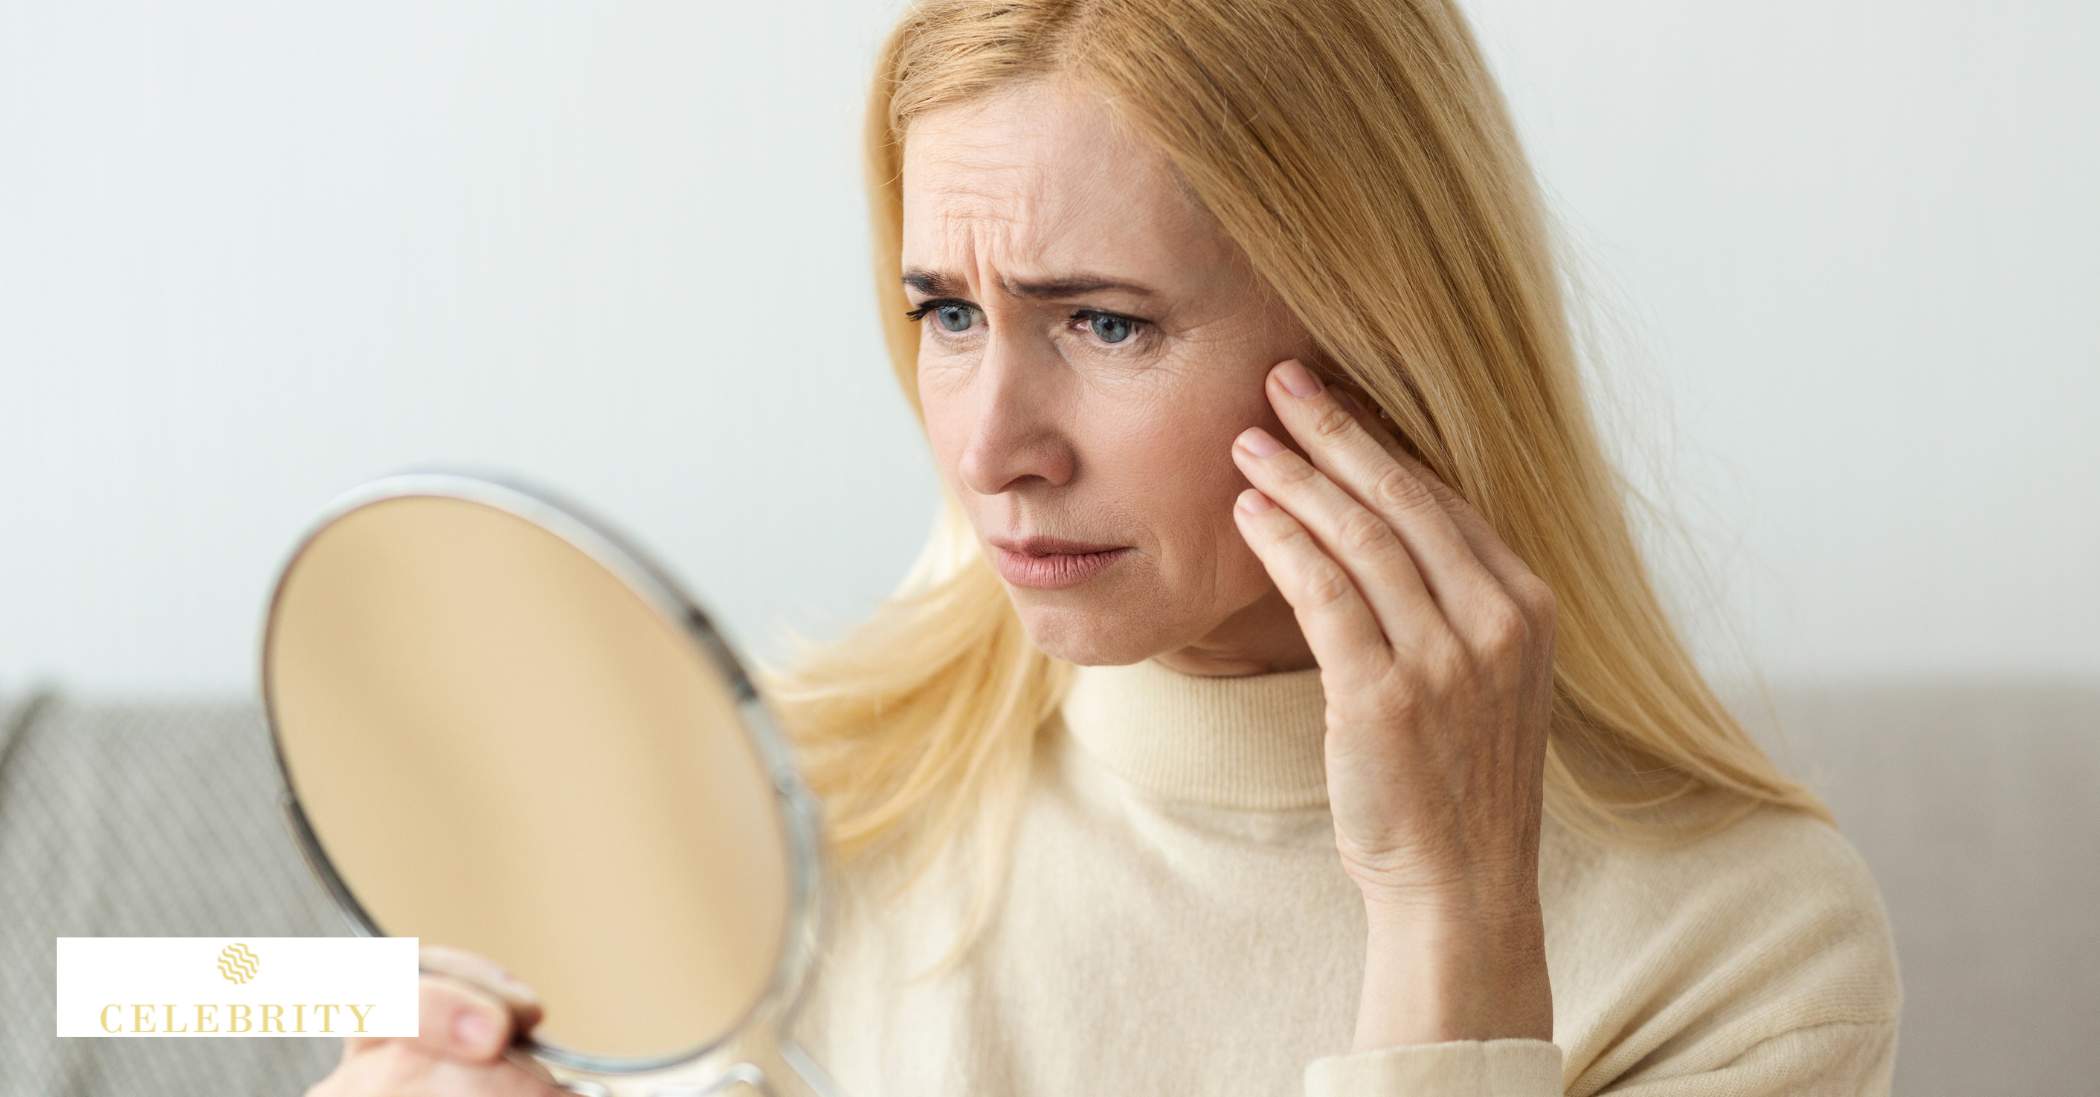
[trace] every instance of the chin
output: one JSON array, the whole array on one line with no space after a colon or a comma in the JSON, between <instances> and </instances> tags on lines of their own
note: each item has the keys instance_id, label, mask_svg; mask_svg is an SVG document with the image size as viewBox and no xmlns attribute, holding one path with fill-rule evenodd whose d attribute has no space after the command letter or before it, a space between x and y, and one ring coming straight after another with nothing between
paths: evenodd
<instances>
[{"instance_id":1,"label":"chin","mask_svg":"<svg viewBox=\"0 0 2100 1097\"><path fill-rule=\"evenodd\" d=\"M1150 657L1156 652L1146 627L1125 613L1068 606L1027 606L1024 599L1017 607L1022 622L1036 648L1053 657L1079 665L1127 665Z\"/></svg>"}]
</instances>

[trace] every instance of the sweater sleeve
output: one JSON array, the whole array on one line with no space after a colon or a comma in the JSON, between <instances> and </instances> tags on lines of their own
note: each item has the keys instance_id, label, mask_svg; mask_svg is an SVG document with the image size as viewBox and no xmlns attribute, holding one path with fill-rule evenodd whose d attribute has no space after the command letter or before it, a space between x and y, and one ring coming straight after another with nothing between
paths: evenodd
<instances>
[{"instance_id":1,"label":"sweater sleeve","mask_svg":"<svg viewBox=\"0 0 2100 1097\"><path fill-rule=\"evenodd\" d=\"M1726 1062L1708 1069L1678 1070L1672 1064L1699 1059L1698 1048L1672 1056L1595 1092L1617 1097L1890 1097L1899 1024L1890 1020L1814 1023L1766 1037ZM1562 1051L1556 1044L1530 1039L1498 1039L1401 1046L1327 1056L1312 1061L1305 1070L1305 1097L1562 1097Z\"/></svg>"},{"instance_id":2,"label":"sweater sleeve","mask_svg":"<svg viewBox=\"0 0 2100 1097\"><path fill-rule=\"evenodd\" d=\"M1895 1019L1873 1021L1834 1021L1792 1028L1757 1042L1738 1056L1717 1067L1687 1072L1672 1070L1669 1064L1683 1057L1666 1060L1632 1078L1620 1079L1599 1092L1617 1097L1890 1097L1899 1025Z\"/></svg>"},{"instance_id":3,"label":"sweater sleeve","mask_svg":"<svg viewBox=\"0 0 2100 1097\"><path fill-rule=\"evenodd\" d=\"M1527 1037L1394 1046L1325 1056L1312 1060L1304 1071L1304 1097L1562 1097L1563 1050L1555 1043Z\"/></svg>"}]
</instances>

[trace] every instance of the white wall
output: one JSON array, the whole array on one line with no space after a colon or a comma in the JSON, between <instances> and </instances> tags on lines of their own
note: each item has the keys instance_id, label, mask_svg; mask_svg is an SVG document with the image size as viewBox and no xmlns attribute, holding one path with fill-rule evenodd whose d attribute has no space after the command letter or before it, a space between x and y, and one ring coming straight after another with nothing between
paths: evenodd
<instances>
[{"instance_id":1,"label":"white wall","mask_svg":"<svg viewBox=\"0 0 2100 1097\"><path fill-rule=\"evenodd\" d=\"M70 5L0 2L0 692L39 678L104 692L253 692L260 616L276 568L313 513L340 489L407 464L461 462L502 467L581 498L658 552L746 643L770 654L778 624L822 633L867 610L910 562L930 515L936 479L880 357L855 156L863 76L895 3L316 5L236 3ZM1603 411L1630 469L1687 523L1684 546L1655 533L1657 558L1705 658L1724 659L1734 640L1769 675L1821 675L1960 668L2099 674L2100 526L2094 406L2099 405L2099 77L2084 50L2100 30L2100 8L2070 3L1587 4L1478 0L1469 5L1604 311ZM1709 585L1693 585L1684 549L1702 556Z\"/></svg>"}]
</instances>

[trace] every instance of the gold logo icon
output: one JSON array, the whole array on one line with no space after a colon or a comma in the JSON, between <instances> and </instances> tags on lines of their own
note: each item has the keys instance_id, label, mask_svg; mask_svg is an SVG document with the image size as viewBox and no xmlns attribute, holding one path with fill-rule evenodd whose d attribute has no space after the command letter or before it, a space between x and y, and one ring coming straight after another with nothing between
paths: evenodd
<instances>
[{"instance_id":1,"label":"gold logo icon","mask_svg":"<svg viewBox=\"0 0 2100 1097\"><path fill-rule=\"evenodd\" d=\"M220 972L230 983L242 984L255 978L259 969L259 957L244 943L236 943L226 947L219 955L217 965Z\"/></svg>"}]
</instances>

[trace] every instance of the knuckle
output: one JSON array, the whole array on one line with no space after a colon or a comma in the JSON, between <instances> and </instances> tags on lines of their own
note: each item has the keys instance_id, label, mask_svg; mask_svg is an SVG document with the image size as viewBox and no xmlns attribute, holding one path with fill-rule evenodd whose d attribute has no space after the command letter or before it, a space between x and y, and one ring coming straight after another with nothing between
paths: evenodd
<instances>
[{"instance_id":1,"label":"knuckle","mask_svg":"<svg viewBox=\"0 0 2100 1097\"><path fill-rule=\"evenodd\" d=\"M1527 573L1519 578L1514 585L1518 597L1531 611L1536 621L1543 626L1550 627L1557 616L1557 597L1549 584L1535 575Z\"/></svg>"},{"instance_id":2,"label":"knuckle","mask_svg":"<svg viewBox=\"0 0 2100 1097\"><path fill-rule=\"evenodd\" d=\"M1498 653L1505 653L1522 648L1528 640L1530 628L1523 611L1507 596L1495 595L1483 599L1476 612L1482 632L1491 651Z\"/></svg>"},{"instance_id":3,"label":"knuckle","mask_svg":"<svg viewBox=\"0 0 2100 1097\"><path fill-rule=\"evenodd\" d=\"M1344 438L1360 428L1360 424L1343 405L1336 401L1327 401L1324 405L1313 411L1309 430L1315 436L1324 440L1332 441Z\"/></svg>"},{"instance_id":4,"label":"knuckle","mask_svg":"<svg viewBox=\"0 0 2100 1097\"><path fill-rule=\"evenodd\" d=\"M1425 465L1410 458L1405 464L1431 497L1456 512L1477 514L1466 500L1442 477Z\"/></svg>"},{"instance_id":5,"label":"knuckle","mask_svg":"<svg viewBox=\"0 0 2100 1097\"><path fill-rule=\"evenodd\" d=\"M1403 467L1396 463L1388 466L1378 477L1373 486L1374 498L1382 504L1401 509L1410 509L1434 502L1434 498L1420 480Z\"/></svg>"},{"instance_id":6,"label":"knuckle","mask_svg":"<svg viewBox=\"0 0 2100 1097\"><path fill-rule=\"evenodd\" d=\"M1396 536L1389 523L1375 512L1359 507L1352 507L1343 516L1339 533L1340 542L1344 549L1359 553L1370 553L1384 549L1396 542Z\"/></svg>"},{"instance_id":7,"label":"knuckle","mask_svg":"<svg viewBox=\"0 0 2100 1097\"><path fill-rule=\"evenodd\" d=\"M1320 474L1318 469L1300 456L1297 460L1280 460L1273 462L1273 474L1276 479L1285 484L1300 484ZM1287 449L1284 453L1276 456L1288 458L1293 452Z\"/></svg>"},{"instance_id":8,"label":"knuckle","mask_svg":"<svg viewBox=\"0 0 2100 1097\"><path fill-rule=\"evenodd\" d=\"M1271 536L1284 547L1286 551L1294 552L1312 549L1312 540L1300 522L1282 522L1273 524L1274 528Z\"/></svg>"},{"instance_id":9,"label":"knuckle","mask_svg":"<svg viewBox=\"0 0 2100 1097\"><path fill-rule=\"evenodd\" d=\"M1304 583L1305 597L1310 608L1323 609L1343 601L1354 593L1354 586L1348 575L1340 568L1329 562L1311 567Z\"/></svg>"}]
</instances>

